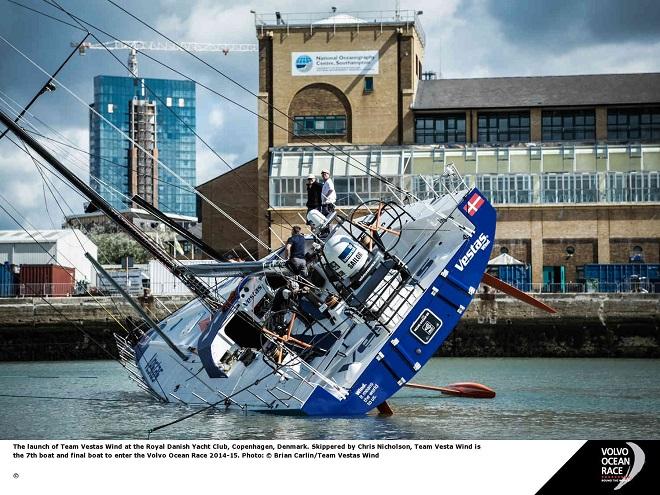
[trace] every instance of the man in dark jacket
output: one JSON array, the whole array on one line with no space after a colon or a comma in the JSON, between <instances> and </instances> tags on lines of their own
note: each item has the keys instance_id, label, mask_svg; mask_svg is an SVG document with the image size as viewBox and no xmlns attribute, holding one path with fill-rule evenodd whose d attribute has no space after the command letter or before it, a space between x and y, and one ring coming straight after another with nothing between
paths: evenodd
<instances>
[{"instance_id":1,"label":"man in dark jacket","mask_svg":"<svg viewBox=\"0 0 660 495\"><path fill-rule=\"evenodd\" d=\"M318 182L313 174L309 174L307 178L307 202L306 204L308 213L311 209L316 209L320 210L322 202L321 201L321 197L322 185Z\"/></svg>"},{"instance_id":2,"label":"man in dark jacket","mask_svg":"<svg viewBox=\"0 0 660 495\"><path fill-rule=\"evenodd\" d=\"M305 256L305 239L301 232L301 226L292 226L291 236L287 241L285 249L286 253L287 264L294 274L299 275L307 276L307 272Z\"/></svg>"}]
</instances>

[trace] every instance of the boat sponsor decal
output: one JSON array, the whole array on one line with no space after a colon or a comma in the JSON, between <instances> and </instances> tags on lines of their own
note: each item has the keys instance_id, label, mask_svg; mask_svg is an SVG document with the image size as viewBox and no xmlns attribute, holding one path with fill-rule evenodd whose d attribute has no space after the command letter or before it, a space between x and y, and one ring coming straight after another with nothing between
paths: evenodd
<instances>
[{"instance_id":1,"label":"boat sponsor decal","mask_svg":"<svg viewBox=\"0 0 660 495\"><path fill-rule=\"evenodd\" d=\"M160 374L163 370L161 363L157 359L157 354L155 354L147 363L145 367L145 371L152 382L155 382Z\"/></svg>"},{"instance_id":2,"label":"boat sponsor decal","mask_svg":"<svg viewBox=\"0 0 660 495\"><path fill-rule=\"evenodd\" d=\"M243 305L247 307L251 306L253 302L255 302L256 298L264 289L263 285L259 284L255 289L243 302Z\"/></svg>"},{"instance_id":3,"label":"boat sponsor decal","mask_svg":"<svg viewBox=\"0 0 660 495\"><path fill-rule=\"evenodd\" d=\"M363 383L360 386L354 393L368 406L373 405L376 398L376 392L380 386L377 383L371 382L369 384Z\"/></svg>"},{"instance_id":4,"label":"boat sponsor decal","mask_svg":"<svg viewBox=\"0 0 660 495\"><path fill-rule=\"evenodd\" d=\"M490 239L488 235L482 232L479 236L470 246L463 257L462 256L454 266L457 270L462 271L465 269L474 257L475 254L479 252L479 250L484 251L490 244Z\"/></svg>"},{"instance_id":5,"label":"boat sponsor decal","mask_svg":"<svg viewBox=\"0 0 660 495\"><path fill-rule=\"evenodd\" d=\"M336 274L340 277L344 277L347 275L335 261L330 261L329 265Z\"/></svg>"},{"instance_id":6,"label":"boat sponsor decal","mask_svg":"<svg viewBox=\"0 0 660 495\"><path fill-rule=\"evenodd\" d=\"M430 310L425 308L410 328L411 333L419 340L425 344L428 344L442 326L444 322Z\"/></svg>"},{"instance_id":7,"label":"boat sponsor decal","mask_svg":"<svg viewBox=\"0 0 660 495\"><path fill-rule=\"evenodd\" d=\"M477 193L474 193L463 208L470 216L473 216L485 202L484 198Z\"/></svg>"},{"instance_id":8,"label":"boat sponsor decal","mask_svg":"<svg viewBox=\"0 0 660 495\"><path fill-rule=\"evenodd\" d=\"M350 244L349 244L338 257L342 261L346 262L347 258L351 256L355 250L356 249L354 245Z\"/></svg>"}]
</instances>

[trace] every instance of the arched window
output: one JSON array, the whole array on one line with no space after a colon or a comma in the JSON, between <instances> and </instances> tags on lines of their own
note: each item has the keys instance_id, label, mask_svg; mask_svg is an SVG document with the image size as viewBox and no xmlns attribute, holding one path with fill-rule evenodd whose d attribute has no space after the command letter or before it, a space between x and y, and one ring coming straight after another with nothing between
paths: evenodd
<instances>
[{"instance_id":1,"label":"arched window","mask_svg":"<svg viewBox=\"0 0 660 495\"><path fill-rule=\"evenodd\" d=\"M352 142L351 112L350 104L344 93L332 85L321 83L316 83L305 87L298 92L292 100L289 109L289 115L292 119L289 125L290 141L313 141L326 140L344 142Z\"/></svg>"}]
</instances>

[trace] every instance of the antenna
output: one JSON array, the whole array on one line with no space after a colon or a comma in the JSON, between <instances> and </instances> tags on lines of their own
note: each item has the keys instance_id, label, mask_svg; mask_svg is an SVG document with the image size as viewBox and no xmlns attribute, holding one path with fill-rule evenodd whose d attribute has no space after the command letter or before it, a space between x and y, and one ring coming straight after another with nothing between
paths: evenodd
<instances>
[{"instance_id":1,"label":"antenna","mask_svg":"<svg viewBox=\"0 0 660 495\"><path fill-rule=\"evenodd\" d=\"M128 60L128 68L130 73L136 78L138 78L138 66L137 51L134 47L130 49Z\"/></svg>"}]
</instances>

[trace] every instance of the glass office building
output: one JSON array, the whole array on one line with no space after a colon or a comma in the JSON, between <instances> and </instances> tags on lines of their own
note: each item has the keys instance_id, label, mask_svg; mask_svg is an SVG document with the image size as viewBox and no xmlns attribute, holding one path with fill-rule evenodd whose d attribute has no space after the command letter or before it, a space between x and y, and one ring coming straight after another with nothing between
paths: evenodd
<instances>
[{"instance_id":1,"label":"glass office building","mask_svg":"<svg viewBox=\"0 0 660 495\"><path fill-rule=\"evenodd\" d=\"M120 130L122 134L90 110L90 185L116 208L125 210L131 207L130 201L123 196L130 196L130 150L132 146L127 136L131 135L131 110L134 100L143 101L155 104L156 126L156 145L158 161L157 205L163 212L189 217L196 217L196 202L194 192L174 174L180 177L194 188L196 181L196 158L195 151L196 101L195 84L190 81L109 76L97 76L94 80L94 102L91 107Z\"/></svg>"}]
</instances>

